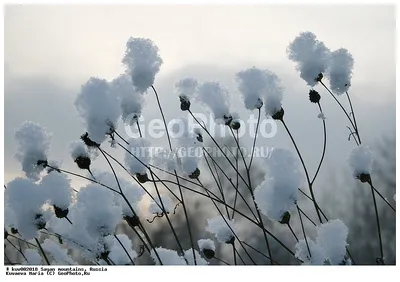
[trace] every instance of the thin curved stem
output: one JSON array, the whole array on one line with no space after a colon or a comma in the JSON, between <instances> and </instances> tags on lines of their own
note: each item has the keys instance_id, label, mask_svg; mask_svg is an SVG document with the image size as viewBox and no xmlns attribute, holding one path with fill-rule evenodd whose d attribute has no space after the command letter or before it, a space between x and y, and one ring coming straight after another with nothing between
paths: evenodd
<instances>
[{"instance_id":1,"label":"thin curved stem","mask_svg":"<svg viewBox=\"0 0 400 282\"><path fill-rule=\"evenodd\" d=\"M305 230L301 214L299 206L296 203L296 205L298 212L300 221L303 234L303 236L305 240L308 251L310 258L312 257L310 249L308 242L307 236Z\"/></svg>"},{"instance_id":2,"label":"thin curved stem","mask_svg":"<svg viewBox=\"0 0 400 282\"><path fill-rule=\"evenodd\" d=\"M135 264L132 258L129 253L126 249L125 247L120 240L117 235L114 234L115 239L118 241L121 246L128 257L132 264L132 265L136 265Z\"/></svg>"},{"instance_id":3,"label":"thin curved stem","mask_svg":"<svg viewBox=\"0 0 400 282\"><path fill-rule=\"evenodd\" d=\"M373 188L372 181L368 181L370 182L371 191L373 199L374 206L376 218L377 224L378 234L380 250L381 259L383 260L384 259L383 248L381 232L379 216L378 211L375 195L374 189Z\"/></svg>"},{"instance_id":4,"label":"thin curved stem","mask_svg":"<svg viewBox=\"0 0 400 282\"><path fill-rule=\"evenodd\" d=\"M318 205L315 198L312 186L308 172L301 154L293 137L291 133L283 119L281 119L281 121L285 128L293 144L301 162L304 169L308 184L310 193L319 219L320 223L322 223L322 219L320 214L319 211Z\"/></svg>"},{"instance_id":5,"label":"thin curved stem","mask_svg":"<svg viewBox=\"0 0 400 282\"><path fill-rule=\"evenodd\" d=\"M48 266L49 264L50 266L50 263L40 243L38 239L36 237L35 240L45 260Z\"/></svg>"},{"instance_id":6,"label":"thin curved stem","mask_svg":"<svg viewBox=\"0 0 400 282\"><path fill-rule=\"evenodd\" d=\"M313 184L319 172L325 156L326 150L327 138L326 127L326 123L324 119L322 119L323 127L323 149L322 153L321 158L314 176L312 180L311 181L311 185ZM318 101L318 106L321 114L323 113L322 110L322 108L319 102Z\"/></svg>"},{"instance_id":7,"label":"thin curved stem","mask_svg":"<svg viewBox=\"0 0 400 282\"><path fill-rule=\"evenodd\" d=\"M352 103L350 97L350 96L346 90L346 96L347 96L350 107L354 122L355 130L356 133L358 138L359 144L361 144L361 140L357 125L355 113L353 109Z\"/></svg>"},{"instance_id":8,"label":"thin curved stem","mask_svg":"<svg viewBox=\"0 0 400 282\"><path fill-rule=\"evenodd\" d=\"M253 160L254 156L254 153L256 142L258 131L260 120L260 116L261 116L260 112L260 108L258 108L258 118L256 126L255 135L253 142L252 152L251 153L251 157L248 168L250 170Z\"/></svg>"}]
</instances>

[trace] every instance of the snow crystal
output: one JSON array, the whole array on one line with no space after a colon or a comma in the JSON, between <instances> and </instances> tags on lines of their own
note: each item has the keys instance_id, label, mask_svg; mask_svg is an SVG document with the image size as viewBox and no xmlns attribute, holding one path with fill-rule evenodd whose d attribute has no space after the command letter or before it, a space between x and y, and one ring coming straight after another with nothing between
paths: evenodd
<instances>
[{"instance_id":1,"label":"snow crystal","mask_svg":"<svg viewBox=\"0 0 400 282\"><path fill-rule=\"evenodd\" d=\"M61 247L60 246L60 245L49 239L45 239L43 243L41 244L43 249L47 252L51 254L55 261L57 265L67 265L76 264L68 254L68 250Z\"/></svg>"},{"instance_id":2,"label":"snow crystal","mask_svg":"<svg viewBox=\"0 0 400 282\"><path fill-rule=\"evenodd\" d=\"M261 97L263 97L265 93L268 80L265 71L254 67L241 71L236 74L236 79L239 85L239 90L242 94L244 101L245 107L250 110L258 109L262 107L263 103Z\"/></svg>"},{"instance_id":3,"label":"snow crystal","mask_svg":"<svg viewBox=\"0 0 400 282\"><path fill-rule=\"evenodd\" d=\"M26 264L31 265L42 265L42 258L38 251L34 249L30 248L24 251L24 256L25 256L27 260Z\"/></svg>"},{"instance_id":4,"label":"snow crystal","mask_svg":"<svg viewBox=\"0 0 400 282\"><path fill-rule=\"evenodd\" d=\"M317 84L316 79L320 73L324 73L327 67L330 53L329 49L324 45L324 43L317 40L316 35L310 32L302 32L297 36L293 42L291 42L287 49L287 53L290 60L294 61L296 64L296 68L300 73L300 77L307 82L308 85L312 87Z\"/></svg>"},{"instance_id":5,"label":"snow crystal","mask_svg":"<svg viewBox=\"0 0 400 282\"><path fill-rule=\"evenodd\" d=\"M183 257L179 256L177 252L175 251L159 247L155 249L163 265L187 265ZM156 255L154 250L151 250L150 254L152 258L157 265L160 265L159 260Z\"/></svg>"},{"instance_id":6,"label":"snow crystal","mask_svg":"<svg viewBox=\"0 0 400 282\"><path fill-rule=\"evenodd\" d=\"M307 236L307 243L306 240L305 239L301 239L296 243L295 248L296 250L295 254L296 258L302 260L304 265L323 265L325 261L325 255L324 251L321 246L317 244L312 240L308 237ZM308 245L310 250L308 250L307 245L308 242ZM310 256L310 252L311 254L311 259Z\"/></svg>"},{"instance_id":7,"label":"snow crystal","mask_svg":"<svg viewBox=\"0 0 400 282\"><path fill-rule=\"evenodd\" d=\"M130 153L125 152L125 159L124 157L125 164L130 172L133 174L139 173L140 174L145 174L147 169L146 167L149 163L150 159L150 153L149 151L150 141L143 138L131 138L127 140L130 143L127 147Z\"/></svg>"},{"instance_id":8,"label":"snow crystal","mask_svg":"<svg viewBox=\"0 0 400 282\"><path fill-rule=\"evenodd\" d=\"M61 209L67 209L71 202L72 198L72 188L70 184L70 180L68 179L66 175L56 172L52 172L43 177L40 184L44 192L49 200L49 204L53 205Z\"/></svg>"},{"instance_id":9,"label":"snow crystal","mask_svg":"<svg viewBox=\"0 0 400 282\"><path fill-rule=\"evenodd\" d=\"M21 161L22 169L25 173L27 177L35 181L39 180L39 176L41 171L43 170L43 166L38 166L37 163L38 160L47 160L47 154L50 146L50 142L52 137L45 129L38 124L30 121L26 121L20 125L20 126L15 132L14 136L17 143L17 152L15 156L20 163Z\"/></svg>"},{"instance_id":10,"label":"snow crystal","mask_svg":"<svg viewBox=\"0 0 400 282\"><path fill-rule=\"evenodd\" d=\"M218 82L203 82L199 87L199 94L198 99L203 103L208 106L213 113L215 121L220 124L225 124L230 115L229 106L230 108L230 98L227 90Z\"/></svg>"},{"instance_id":11,"label":"snow crystal","mask_svg":"<svg viewBox=\"0 0 400 282\"><path fill-rule=\"evenodd\" d=\"M339 95L345 93L349 88L351 84L352 71L354 63L354 60L351 54L345 49L341 48L331 53L329 62L328 71L328 75L330 83L330 89L335 93Z\"/></svg>"},{"instance_id":12,"label":"snow crystal","mask_svg":"<svg viewBox=\"0 0 400 282\"><path fill-rule=\"evenodd\" d=\"M131 77L134 86L138 92L144 93L154 82L155 76L159 71L163 61L158 53L159 51L158 47L149 39L141 38L130 38L126 44L126 51L124 56L121 62L127 67L127 72Z\"/></svg>"},{"instance_id":13,"label":"snow crystal","mask_svg":"<svg viewBox=\"0 0 400 282\"><path fill-rule=\"evenodd\" d=\"M149 206L149 212L153 214L162 214L164 210L160 209L164 206L165 211L168 213L175 211L174 210L174 206L173 202L170 197L169 197L166 195L161 195L161 202L158 196L155 196L153 201L153 199L152 199ZM161 203L162 201L162 205Z\"/></svg>"},{"instance_id":14,"label":"snow crystal","mask_svg":"<svg viewBox=\"0 0 400 282\"><path fill-rule=\"evenodd\" d=\"M348 230L347 226L340 220L336 219L337 220L332 220L317 227L317 243L324 249L326 256L329 260L331 264L335 265L343 263L345 259L347 242Z\"/></svg>"},{"instance_id":15,"label":"snow crystal","mask_svg":"<svg viewBox=\"0 0 400 282\"><path fill-rule=\"evenodd\" d=\"M110 85L110 90L112 94L117 96L120 101L120 105L122 113L122 118L125 123L130 124L137 121L141 115L144 102L144 98L142 94L136 91L134 87L130 76L125 75L121 75L113 80Z\"/></svg>"},{"instance_id":16,"label":"snow crystal","mask_svg":"<svg viewBox=\"0 0 400 282\"><path fill-rule=\"evenodd\" d=\"M354 177L358 177L362 174L369 174L372 172L372 168L373 158L372 152L369 147L364 145L360 145L350 151L348 158L347 158L350 166L352 167Z\"/></svg>"},{"instance_id":17,"label":"snow crystal","mask_svg":"<svg viewBox=\"0 0 400 282\"><path fill-rule=\"evenodd\" d=\"M235 237L234 232L236 235L238 234L236 226L234 224L234 219L230 220L225 217L225 215L223 219L222 216L217 216L215 217L207 220L208 226L207 224L206 231L207 231L214 234L216 238L219 242L226 243L230 241ZM234 233L232 231L233 229Z\"/></svg>"},{"instance_id":18,"label":"snow crystal","mask_svg":"<svg viewBox=\"0 0 400 282\"><path fill-rule=\"evenodd\" d=\"M193 253L193 249L189 249L184 252L184 257L188 262L189 265L195 265ZM208 261L207 261L203 258L201 256L197 250L194 250L196 261L196 265L208 265Z\"/></svg>"},{"instance_id":19,"label":"snow crystal","mask_svg":"<svg viewBox=\"0 0 400 282\"><path fill-rule=\"evenodd\" d=\"M120 109L118 99L116 95L112 95L109 85L106 80L92 77L82 87L80 92L76 98L74 104L80 116L84 123L86 130L89 134L89 138L99 144L103 142L106 138L106 134L110 132L110 127L116 128L120 113Z\"/></svg>"}]
</instances>

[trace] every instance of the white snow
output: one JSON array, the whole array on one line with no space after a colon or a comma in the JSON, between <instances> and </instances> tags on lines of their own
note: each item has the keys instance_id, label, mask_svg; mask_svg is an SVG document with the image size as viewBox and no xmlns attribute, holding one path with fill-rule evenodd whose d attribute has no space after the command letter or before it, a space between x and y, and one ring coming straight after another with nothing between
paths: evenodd
<instances>
[{"instance_id":1,"label":"white snow","mask_svg":"<svg viewBox=\"0 0 400 282\"><path fill-rule=\"evenodd\" d=\"M329 64L327 72L329 78L330 84L330 89L335 93L339 95L344 93L348 90L351 85L352 70L354 65L354 60L352 56L347 49L341 48L330 54Z\"/></svg>"},{"instance_id":2,"label":"white snow","mask_svg":"<svg viewBox=\"0 0 400 282\"><path fill-rule=\"evenodd\" d=\"M358 177L361 174L370 174L372 171L373 157L372 152L369 147L364 145L360 145L351 150L347 158L349 164L352 169L354 177Z\"/></svg>"},{"instance_id":3,"label":"white snow","mask_svg":"<svg viewBox=\"0 0 400 282\"><path fill-rule=\"evenodd\" d=\"M230 220L224 216L224 218L223 219L221 215L214 217L207 220L207 224L206 231L207 231L215 235L216 239L220 242L224 243L228 242L233 238L235 238L234 232L237 236L238 235L238 231L235 225L234 219ZM233 229L234 233L232 231Z\"/></svg>"}]
</instances>

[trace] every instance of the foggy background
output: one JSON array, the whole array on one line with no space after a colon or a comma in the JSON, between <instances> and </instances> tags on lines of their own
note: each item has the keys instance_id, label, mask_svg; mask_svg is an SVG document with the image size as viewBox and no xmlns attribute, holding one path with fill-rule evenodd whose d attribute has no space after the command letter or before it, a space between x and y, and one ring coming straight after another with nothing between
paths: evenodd
<instances>
[{"instance_id":1,"label":"foggy background","mask_svg":"<svg viewBox=\"0 0 400 282\"><path fill-rule=\"evenodd\" d=\"M164 63L154 85L158 91L167 121L187 115L179 110L179 100L173 92L173 86L176 81L187 76L192 76L200 81L217 79L229 89L233 108L245 121L251 112L245 109L234 80L236 72L254 66L271 70L279 76L285 89L283 101L286 122L296 140L311 174L315 171L322 149L322 125L317 107L308 101L308 87L295 70L294 65L287 57L285 51L289 43L302 31L311 31L332 50L342 47L348 49L355 59L352 86L349 90L352 100L363 144L370 146L376 159L372 176L376 187L394 206L395 182L395 97L396 93L395 74L395 6L340 6L293 6L89 6L6 6L5 11L4 166L4 183L22 175L20 165L14 158L16 146L13 137L14 129L27 119L37 122L54 134L49 159L61 162L61 168L78 171L69 154L68 144L77 139L84 131L73 102L82 85L92 76L105 78L111 80L124 72L121 61L129 36L151 38L158 47ZM334 101L322 87L318 86L314 88L319 92L327 126L327 153L314 189L317 200L330 219L341 218L349 228L349 247L356 263L374 264L379 252L375 217L370 189L353 178L345 158L355 144L347 140L348 134L346 119ZM387 263L395 264L395 214L378 198L378 203ZM191 213L197 229L196 239L214 237L204 231L207 217L217 215L210 201L193 196L188 192ZM257 147L282 147L295 151L282 125L278 124L277 136L269 139L258 138ZM172 238L166 238L160 230L168 230L162 217L151 224L156 245L177 249ZM265 218L266 225L294 251L294 238L286 227L269 221ZM144 123L160 116L153 93L146 94L146 105L143 110ZM241 230L246 241L263 250L262 231L249 229L243 224ZM255 183L263 182L265 161L259 157L253 166ZM175 225L181 227L180 236L185 237L183 211L178 209L178 214L172 217ZM273 245L281 263L293 262L279 246ZM317 219L307 199L298 203ZM98 157L93 168L108 170L106 163ZM303 238L295 215L292 220L297 236ZM201 105L192 104L192 112L206 112ZM211 181L203 160L202 177ZM230 250L222 248L220 257L230 258ZM313 238L314 227L307 222L307 234ZM157 146L167 144L165 139L151 141ZM74 186L79 187L85 183L72 177ZM246 136L240 141L250 147L250 138ZM121 159L123 155L119 149L113 154ZM346 106L346 96L338 98ZM257 262L268 263L264 258L259 257ZM211 145L207 136L203 134L206 144ZM224 188L229 194L229 185L224 182ZM125 134L121 123L118 132ZM202 181L214 189L212 182Z\"/></svg>"}]
</instances>

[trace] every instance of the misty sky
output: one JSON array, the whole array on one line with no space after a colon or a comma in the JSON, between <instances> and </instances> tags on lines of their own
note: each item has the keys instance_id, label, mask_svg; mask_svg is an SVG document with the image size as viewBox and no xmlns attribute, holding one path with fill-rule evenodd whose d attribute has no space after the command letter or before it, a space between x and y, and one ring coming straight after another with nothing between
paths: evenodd
<instances>
[{"instance_id":1,"label":"misty sky","mask_svg":"<svg viewBox=\"0 0 400 282\"><path fill-rule=\"evenodd\" d=\"M54 134L50 158L62 162L61 166L75 169L68 153L68 143L77 140L84 130L73 104L80 87L90 76L101 77L110 80L124 72L121 60L129 37L144 37L152 39L159 48L164 63L155 81L168 120L185 115L179 109L179 101L172 91L174 83L180 78L192 76L200 80L219 80L229 88L233 107L245 119L251 113L245 109L234 81L234 73L252 66L271 69L280 77L286 90L283 102L287 122L312 168L317 164L322 144L322 125L317 116L317 108L308 101L308 87L295 70L294 65L287 57L285 51L289 43L302 31L311 31L332 50L342 47L347 48L355 59L354 74L350 90L364 143L372 146L386 136L395 136L395 6L305 6L141 6L81 6L6 6L5 11L5 66L4 121L5 184L17 175L21 175L20 165L14 158L16 147L13 140L13 132L25 119L40 123ZM319 85L316 90L320 91L328 128L328 153L324 173L338 166L346 166L345 157L354 144L347 141L348 130L341 112ZM276 138L259 140L258 146L277 146L293 149L285 132L279 126ZM159 116L153 93L149 92L146 96L146 105L143 112L146 121ZM203 111L199 105L194 105L194 110Z\"/></svg>"}]
</instances>

